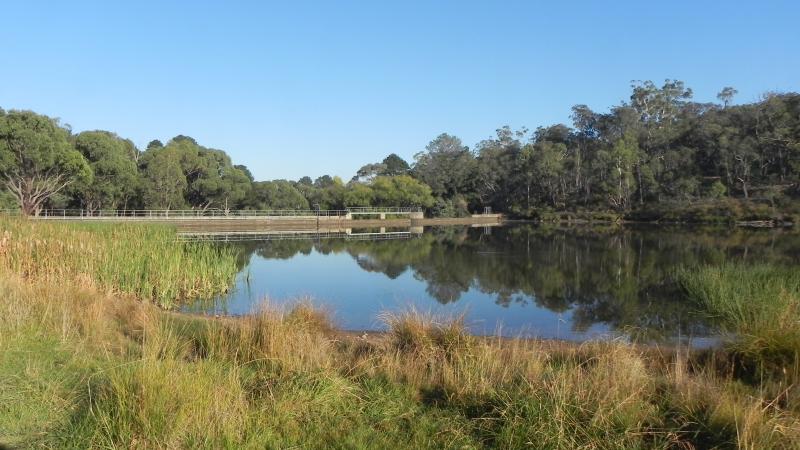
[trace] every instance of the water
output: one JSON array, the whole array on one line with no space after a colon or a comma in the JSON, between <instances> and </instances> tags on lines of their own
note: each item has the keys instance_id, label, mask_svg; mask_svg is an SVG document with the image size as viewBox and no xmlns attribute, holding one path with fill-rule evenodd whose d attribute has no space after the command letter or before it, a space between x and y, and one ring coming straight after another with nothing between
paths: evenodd
<instances>
[{"instance_id":1,"label":"water","mask_svg":"<svg viewBox=\"0 0 800 450\"><path fill-rule=\"evenodd\" d=\"M661 227L556 228L525 224L488 228L452 227L427 229L421 234L365 235L361 237L297 236L281 240L253 241L254 236L246 236L242 242L230 243L239 253L240 272L234 289L222 298L200 300L186 310L214 314L247 315L267 297L275 305L307 297L331 312L338 326L348 330L384 330L379 313L413 308L447 316L463 314L472 333L565 339L577 341L621 336L647 342L691 339L697 345L713 341L712 330L674 284L670 276L677 267L737 260L800 266L800 236L795 232L783 230L669 228Z\"/></svg>"}]
</instances>

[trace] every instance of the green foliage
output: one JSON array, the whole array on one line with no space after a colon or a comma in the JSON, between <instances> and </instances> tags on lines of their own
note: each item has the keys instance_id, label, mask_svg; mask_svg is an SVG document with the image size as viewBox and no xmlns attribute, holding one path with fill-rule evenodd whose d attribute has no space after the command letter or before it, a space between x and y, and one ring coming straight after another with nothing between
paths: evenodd
<instances>
[{"instance_id":1,"label":"green foliage","mask_svg":"<svg viewBox=\"0 0 800 450\"><path fill-rule=\"evenodd\" d=\"M141 159L143 188L143 202L150 209L183 209L186 204L185 193L188 187L188 183L181 166L180 155L176 150L159 147L154 147L144 153Z\"/></svg>"},{"instance_id":2,"label":"green foliage","mask_svg":"<svg viewBox=\"0 0 800 450\"><path fill-rule=\"evenodd\" d=\"M650 81L634 82L629 100L603 114L593 112L585 104L573 107L574 129L561 125L538 128L531 137L525 128L515 132L506 126L497 130L497 138L478 143L474 170L462 170L468 165L444 156L457 154L464 148L454 136L443 135L433 141L426 152L418 154L413 174L433 187L434 194L446 201L463 194L474 211L490 205L497 211L525 217L537 217L547 210L573 211L589 209L604 210L614 209L621 215L636 209L657 210L678 203L688 206L704 197L716 199L726 196L759 202L765 200L782 208L787 207L786 199L798 192L800 158L800 94L767 94L762 101L751 104L731 105L736 89L726 87L720 95L721 106L691 102L692 91L679 80L667 80L661 87ZM474 184L455 188L450 174L470 173ZM710 187L706 180L716 180Z\"/></svg>"},{"instance_id":3,"label":"green foliage","mask_svg":"<svg viewBox=\"0 0 800 450\"><path fill-rule=\"evenodd\" d=\"M175 302L194 298L199 295L210 295L227 290L236 272L235 255L227 250L201 243L178 242L173 228L160 226L136 224L117 225L111 224L78 224L59 222L40 222L17 218L0 218L0 227L3 231L3 246L0 252L0 272L15 274L33 280L57 279L88 283L102 288L136 296L141 299L155 302L166 308L174 306Z\"/></svg>"},{"instance_id":4,"label":"green foliage","mask_svg":"<svg viewBox=\"0 0 800 450\"><path fill-rule=\"evenodd\" d=\"M433 205L434 200L431 194L431 188L425 184L407 175L402 175L398 176L380 176L375 178L371 185L372 191L374 192L375 204L382 206L419 206L427 208Z\"/></svg>"},{"instance_id":5,"label":"green foliage","mask_svg":"<svg viewBox=\"0 0 800 450\"><path fill-rule=\"evenodd\" d=\"M20 207L17 198L11 192L6 189L0 189L0 210L18 210Z\"/></svg>"},{"instance_id":6,"label":"green foliage","mask_svg":"<svg viewBox=\"0 0 800 450\"><path fill-rule=\"evenodd\" d=\"M728 265L687 269L679 273L679 278L688 295L729 334L729 347L745 359L746 363L756 364L773 375L787 378L789 384L800 381L800 272L795 268L785 268L763 265Z\"/></svg>"},{"instance_id":7,"label":"green foliage","mask_svg":"<svg viewBox=\"0 0 800 450\"><path fill-rule=\"evenodd\" d=\"M15 196L24 214L35 214L50 197L76 181L87 181L92 179L92 171L85 159L69 142L69 131L59 125L57 120L28 111L19 111L13 110L6 112L0 110L0 175L9 191Z\"/></svg>"},{"instance_id":8,"label":"green foliage","mask_svg":"<svg viewBox=\"0 0 800 450\"><path fill-rule=\"evenodd\" d=\"M93 179L88 182L80 183L75 189L83 207L90 211L101 209L115 209L124 207L136 193L138 186L138 173L135 160L136 152L135 148L131 142L120 138L112 133L103 131L89 131L78 134L74 140L74 146L88 161L94 175Z\"/></svg>"},{"instance_id":9,"label":"green foliage","mask_svg":"<svg viewBox=\"0 0 800 450\"><path fill-rule=\"evenodd\" d=\"M465 217L470 214L467 201L461 196L450 199L441 198L441 197L436 198L430 210L434 217Z\"/></svg>"},{"instance_id":10,"label":"green foliage","mask_svg":"<svg viewBox=\"0 0 800 450\"><path fill-rule=\"evenodd\" d=\"M452 196L469 192L473 189L475 171L477 167L475 158L468 147L464 146L459 138L443 133L428 144L425 151L415 155L415 163L413 171L413 176L429 186L435 196Z\"/></svg>"},{"instance_id":11,"label":"green foliage","mask_svg":"<svg viewBox=\"0 0 800 450\"><path fill-rule=\"evenodd\" d=\"M385 158L382 162L384 169L380 175L391 176L405 175L409 173L411 168L408 163L395 153L392 153Z\"/></svg>"},{"instance_id":12,"label":"green foliage","mask_svg":"<svg viewBox=\"0 0 800 450\"><path fill-rule=\"evenodd\" d=\"M308 202L301 192L289 182L285 180L277 180L273 181L254 182L250 193L245 201L247 206L254 209L267 210L295 209L302 210L310 209Z\"/></svg>"},{"instance_id":13,"label":"green foliage","mask_svg":"<svg viewBox=\"0 0 800 450\"><path fill-rule=\"evenodd\" d=\"M606 194L612 207L624 210L629 208L631 203L631 197L636 189L636 179L634 175L634 167L639 157L639 148L635 137L630 133L619 139L610 149L599 152L599 160L607 169L606 180L598 187Z\"/></svg>"},{"instance_id":14,"label":"green foliage","mask_svg":"<svg viewBox=\"0 0 800 450\"><path fill-rule=\"evenodd\" d=\"M372 187L363 183L353 182L348 185L346 191L344 192L343 203L345 207L363 207L372 206L374 202L375 194Z\"/></svg>"},{"instance_id":15,"label":"green foliage","mask_svg":"<svg viewBox=\"0 0 800 450\"><path fill-rule=\"evenodd\" d=\"M727 192L727 189L721 181L717 180L709 187L709 196L715 199L719 199L725 196Z\"/></svg>"},{"instance_id":16,"label":"green foliage","mask_svg":"<svg viewBox=\"0 0 800 450\"><path fill-rule=\"evenodd\" d=\"M584 104L572 107L573 128L563 124L514 131L506 125L496 130L496 137L479 142L472 151L457 136L441 133L416 155L411 166L395 153L360 168L349 185L329 175L302 178L293 185L305 199L304 203L281 182L279 188L257 185L247 166L235 165L224 151L205 147L189 136L177 136L165 144L153 139L141 155L131 142L106 131L85 132L73 137L53 119L24 111L0 111L0 176L25 213L31 214L43 207L207 209L252 208L274 204L339 209L349 206L424 204L433 215L455 216L491 207L494 211L527 218L545 217L556 211L571 213L590 210L643 217L674 216L675 204L690 211L692 204L705 200L741 199L756 205L768 202L784 220L798 217L789 211L800 192L800 93L770 93L751 104L732 104L737 90L726 86L719 94L720 105L692 102L692 91L680 80L666 80L661 86L649 81L634 81L628 100L604 113L596 113ZM689 212L692 221L724 221L738 213L722 215ZM387 178L407 176L430 188L433 200L406 178L387 183ZM764 210L742 215L760 217ZM139 168L132 173L131 161Z\"/></svg>"},{"instance_id":17,"label":"green foliage","mask_svg":"<svg viewBox=\"0 0 800 450\"><path fill-rule=\"evenodd\" d=\"M781 210L773 206L770 202L727 198L715 200L698 200L688 204L676 201L664 202L653 205L645 205L623 214L626 220L643 222L686 223L716 223L733 224L739 222L760 222L780 224L797 220L785 211L789 212L795 205L789 202Z\"/></svg>"}]
</instances>

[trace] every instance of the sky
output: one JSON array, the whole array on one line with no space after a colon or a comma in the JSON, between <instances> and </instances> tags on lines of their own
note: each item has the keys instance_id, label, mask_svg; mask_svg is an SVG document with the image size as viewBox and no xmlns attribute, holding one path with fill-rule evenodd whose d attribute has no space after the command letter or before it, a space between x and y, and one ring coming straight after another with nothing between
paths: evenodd
<instances>
[{"instance_id":1,"label":"sky","mask_svg":"<svg viewBox=\"0 0 800 450\"><path fill-rule=\"evenodd\" d=\"M751 102L767 91L800 91L800 1L608 1L395 1L319 1L51 2L33 1L4 1L0 11L0 108L28 109L60 119L76 132L104 128L132 140L141 150L154 138L165 142L179 134L192 136L203 146L226 150L237 164L247 165L258 180L332 174L348 179L364 164L379 161L393 151L409 161L441 132L453 133L471 147L505 125L530 128L568 122L571 105L586 104L600 113L630 97L630 80L681 79L694 90L696 101L712 101L723 86L734 86L739 92L736 102Z\"/></svg>"}]
</instances>

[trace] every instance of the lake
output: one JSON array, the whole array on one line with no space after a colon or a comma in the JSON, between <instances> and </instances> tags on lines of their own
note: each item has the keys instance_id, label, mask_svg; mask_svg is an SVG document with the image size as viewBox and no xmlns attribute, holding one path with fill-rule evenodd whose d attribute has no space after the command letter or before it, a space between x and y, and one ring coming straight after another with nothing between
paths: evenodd
<instances>
[{"instance_id":1,"label":"lake","mask_svg":"<svg viewBox=\"0 0 800 450\"><path fill-rule=\"evenodd\" d=\"M307 297L330 312L338 326L347 330L385 330L380 314L385 311L401 311L411 308L447 317L461 315L472 333L578 340L619 337L650 342L690 340L697 346L713 341L713 332L672 281L675 269L728 261L765 262L800 267L800 235L792 230L729 228L692 228L653 226L617 227L561 227L522 224L491 227L431 227L418 234L401 230L356 230L351 235L232 235L238 242L219 243L236 249L240 268L233 290L219 298L201 299L184 309L193 313L246 315L268 298L272 304L283 304Z\"/></svg>"}]
</instances>

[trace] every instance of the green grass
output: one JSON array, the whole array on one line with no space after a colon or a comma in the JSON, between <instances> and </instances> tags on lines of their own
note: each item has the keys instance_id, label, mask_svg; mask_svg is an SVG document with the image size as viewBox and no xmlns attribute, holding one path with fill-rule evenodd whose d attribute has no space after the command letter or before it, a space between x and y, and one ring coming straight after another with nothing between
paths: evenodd
<instances>
[{"instance_id":1,"label":"green grass","mask_svg":"<svg viewBox=\"0 0 800 450\"><path fill-rule=\"evenodd\" d=\"M697 302L700 310L712 317L719 328L727 334L726 346L742 358L744 363L755 364L758 370L779 375L794 383L800 381L800 270L792 267L778 267L767 265L730 264L717 267L704 267L682 271L679 275L679 280L689 296Z\"/></svg>"},{"instance_id":2,"label":"green grass","mask_svg":"<svg viewBox=\"0 0 800 450\"><path fill-rule=\"evenodd\" d=\"M164 307L173 307L176 302L199 296L209 296L227 289L236 273L235 256L230 249L177 241L174 229L165 226L137 224L77 224L61 222L44 222L15 218L0 218L0 266L5 271L15 273L25 278L39 280L66 280L80 284L92 284L101 289L130 294L142 299L153 301Z\"/></svg>"},{"instance_id":3,"label":"green grass","mask_svg":"<svg viewBox=\"0 0 800 450\"><path fill-rule=\"evenodd\" d=\"M306 301L282 308L266 305L254 315L238 318L209 319L172 313L126 295L137 292L113 285L113 274L104 283L78 276L78 256L56 259L31 253L34 263L4 256L0 279L0 444L22 448L533 448L565 449L668 448L799 448L800 422L798 412L732 375L725 369L678 352L641 348L618 342L592 342L581 345L527 340L469 336L458 318L443 318L412 312L383 316L390 332L367 340L337 331L325 314ZM31 228L59 226L70 243L83 233L110 233L122 242L146 232L131 226L113 230L38 223ZM117 242L135 261L151 248ZM58 248L59 235L49 229L32 239L54 239L44 246ZM186 258L215 251L200 245L187 252ZM106 272L102 270L84 272L96 277Z\"/></svg>"}]
</instances>

